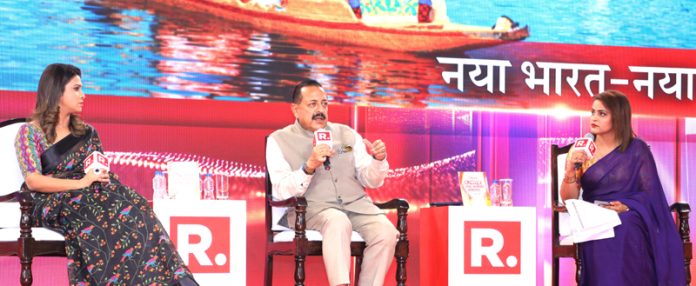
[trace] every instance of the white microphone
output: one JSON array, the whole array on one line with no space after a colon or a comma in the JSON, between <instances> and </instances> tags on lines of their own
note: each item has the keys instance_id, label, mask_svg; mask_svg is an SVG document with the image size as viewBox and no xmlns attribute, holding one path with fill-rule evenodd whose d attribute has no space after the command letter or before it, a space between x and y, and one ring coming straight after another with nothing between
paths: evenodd
<instances>
[{"instance_id":1,"label":"white microphone","mask_svg":"<svg viewBox=\"0 0 696 286\"><path fill-rule=\"evenodd\" d=\"M330 130L323 129L319 129L314 132L313 146L317 146L323 144L328 146L331 150L333 145L332 138L332 134ZM328 155L323 163L325 170L329 170L330 168L330 161Z\"/></svg>"},{"instance_id":2,"label":"white microphone","mask_svg":"<svg viewBox=\"0 0 696 286\"><path fill-rule=\"evenodd\" d=\"M574 150L578 150L583 152L589 160L593 157L596 151L596 146L594 142L594 135L591 133L587 133L583 138L576 141L574 145ZM575 165L575 169L578 170L582 165L582 163L576 162Z\"/></svg>"},{"instance_id":3,"label":"white microphone","mask_svg":"<svg viewBox=\"0 0 696 286\"><path fill-rule=\"evenodd\" d=\"M90 170L94 170L95 173L108 172L110 164L109 160L102 152L95 151L88 156L84 161L84 172L87 174Z\"/></svg>"}]
</instances>

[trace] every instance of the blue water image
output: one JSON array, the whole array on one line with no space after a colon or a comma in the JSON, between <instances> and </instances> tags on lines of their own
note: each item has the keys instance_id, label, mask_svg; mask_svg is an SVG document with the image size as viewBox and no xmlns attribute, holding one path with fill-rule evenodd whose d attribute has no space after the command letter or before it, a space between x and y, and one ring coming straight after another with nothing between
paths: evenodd
<instances>
[{"instance_id":1,"label":"blue water image","mask_svg":"<svg viewBox=\"0 0 696 286\"><path fill-rule=\"evenodd\" d=\"M600 45L675 48L696 49L696 0L672 0L652 1L648 0L626 1L592 0L519 1L515 0L480 1L466 1L452 0L447 2L447 14L451 21L471 25L490 26L495 23L495 16L505 15L522 24L531 27L531 37L525 41Z\"/></svg>"},{"instance_id":2,"label":"blue water image","mask_svg":"<svg viewBox=\"0 0 696 286\"><path fill-rule=\"evenodd\" d=\"M288 101L290 85L302 78L311 77L320 80L337 102L369 104L375 106L416 107L467 104L465 99L446 96L451 88L443 84L440 74L432 71L434 57L415 54L391 52L310 41L259 29L248 24L215 17L162 1L144 0L63 0L45 1L23 0L0 0L0 90L35 91L41 71L48 63L59 62L73 63L83 69L85 90L88 94L251 101ZM491 26L499 15L506 15L531 28L531 37L524 41L629 46L679 48L694 48L696 35L696 1L518 1L447 1L447 14L453 22L471 25ZM493 55L497 48L488 48Z\"/></svg>"}]
</instances>

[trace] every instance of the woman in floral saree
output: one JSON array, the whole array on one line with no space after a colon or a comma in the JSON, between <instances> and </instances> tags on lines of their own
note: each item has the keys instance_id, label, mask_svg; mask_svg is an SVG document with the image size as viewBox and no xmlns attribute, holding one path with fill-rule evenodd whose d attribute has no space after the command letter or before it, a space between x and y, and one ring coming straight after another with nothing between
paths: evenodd
<instances>
[{"instance_id":1,"label":"woman in floral saree","mask_svg":"<svg viewBox=\"0 0 696 286\"><path fill-rule=\"evenodd\" d=\"M596 154L589 160L582 151L571 150L566 160L566 172L561 189L561 195L564 200L578 198L580 186L583 190L582 199L589 202L602 201L609 203L604 207L618 212L621 224L614 228L615 237L590 241L580 244L580 255L582 259L580 285L677 285L682 286L686 284L682 243L671 215L657 171L656 164L649 147L645 142L634 136L631 124L631 112L628 100L623 94L615 91L605 91L594 97L590 122L590 131L595 136ZM582 164L582 178L577 177L575 163Z\"/></svg>"},{"instance_id":2,"label":"woman in floral saree","mask_svg":"<svg viewBox=\"0 0 696 286\"><path fill-rule=\"evenodd\" d=\"M31 121L20 127L15 144L21 168L25 177L24 191L32 191L34 198L34 225L55 229L65 236L70 285L197 285L151 208L148 201L131 189L121 184L114 173L90 171L85 175L83 162L87 156L96 151L103 152L100 140L95 129L81 121L78 115L82 110L84 99L80 70L72 65L52 64L44 70L39 83L36 106Z\"/></svg>"}]
</instances>

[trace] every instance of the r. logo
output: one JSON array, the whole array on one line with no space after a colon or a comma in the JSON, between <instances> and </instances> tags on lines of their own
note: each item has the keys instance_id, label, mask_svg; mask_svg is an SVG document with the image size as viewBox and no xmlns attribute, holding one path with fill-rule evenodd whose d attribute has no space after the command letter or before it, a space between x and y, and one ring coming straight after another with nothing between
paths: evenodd
<instances>
[{"instance_id":1,"label":"r. logo","mask_svg":"<svg viewBox=\"0 0 696 286\"><path fill-rule=\"evenodd\" d=\"M229 272L230 266L230 217L186 217L172 216L170 219L172 242L176 245L180 255L191 271L195 273L225 273Z\"/></svg>"},{"instance_id":2,"label":"r. logo","mask_svg":"<svg viewBox=\"0 0 696 286\"><path fill-rule=\"evenodd\" d=\"M321 141L328 140L332 140L331 137L331 133L329 132L324 131L322 132L317 132L318 141L319 140L323 140Z\"/></svg>"},{"instance_id":3,"label":"r. logo","mask_svg":"<svg viewBox=\"0 0 696 286\"><path fill-rule=\"evenodd\" d=\"M517 221L466 221L464 224L464 274L521 274L521 223Z\"/></svg>"}]
</instances>

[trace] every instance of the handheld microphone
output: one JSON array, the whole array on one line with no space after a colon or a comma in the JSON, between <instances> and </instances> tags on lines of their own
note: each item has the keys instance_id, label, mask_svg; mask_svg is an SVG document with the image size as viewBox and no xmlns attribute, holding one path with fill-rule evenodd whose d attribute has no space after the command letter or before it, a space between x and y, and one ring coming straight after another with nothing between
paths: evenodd
<instances>
[{"instance_id":1,"label":"handheld microphone","mask_svg":"<svg viewBox=\"0 0 696 286\"><path fill-rule=\"evenodd\" d=\"M586 155L588 159L591 159L594 155L596 151L596 146L594 143L594 135L591 133L587 133L583 138L576 141L574 145L574 149L582 151ZM575 170L581 169L582 163L575 163Z\"/></svg>"},{"instance_id":2,"label":"handheld microphone","mask_svg":"<svg viewBox=\"0 0 696 286\"><path fill-rule=\"evenodd\" d=\"M94 170L95 173L108 172L110 167L110 163L108 158L101 152L95 151L90 154L84 161L84 172L87 174L90 170Z\"/></svg>"},{"instance_id":3,"label":"handheld microphone","mask_svg":"<svg viewBox=\"0 0 696 286\"><path fill-rule=\"evenodd\" d=\"M317 130L314 132L314 136L313 145L315 146L323 144L327 145L331 150L333 144L332 139L332 135L330 130L320 129L321 130ZM325 170L330 170L330 161L328 155L323 163Z\"/></svg>"}]
</instances>

